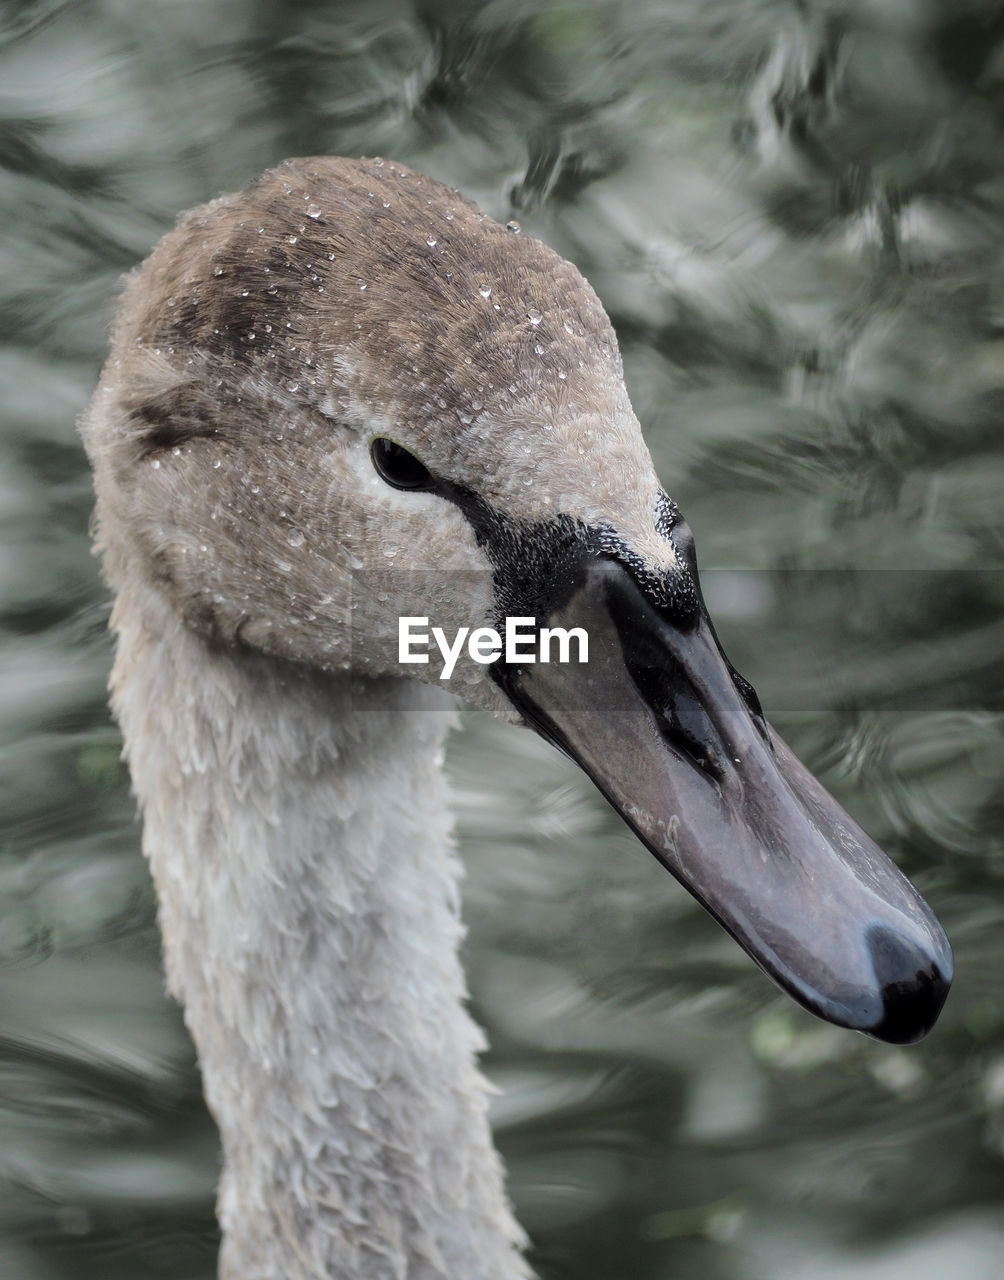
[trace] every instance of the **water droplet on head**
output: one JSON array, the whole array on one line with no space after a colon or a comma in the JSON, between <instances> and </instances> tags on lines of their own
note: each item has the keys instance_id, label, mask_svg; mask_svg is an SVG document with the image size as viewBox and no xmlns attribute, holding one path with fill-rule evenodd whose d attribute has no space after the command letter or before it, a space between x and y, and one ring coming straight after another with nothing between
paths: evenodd
<instances>
[{"instance_id":1,"label":"water droplet on head","mask_svg":"<svg viewBox=\"0 0 1004 1280\"><path fill-rule=\"evenodd\" d=\"M294 526L287 531L287 541L290 546L296 548L303 546L305 542L305 536L302 530Z\"/></svg>"},{"instance_id":2,"label":"water droplet on head","mask_svg":"<svg viewBox=\"0 0 1004 1280\"><path fill-rule=\"evenodd\" d=\"M563 370L559 370L558 375L559 380L563 381L567 379L567 373Z\"/></svg>"},{"instance_id":3,"label":"water droplet on head","mask_svg":"<svg viewBox=\"0 0 1004 1280\"><path fill-rule=\"evenodd\" d=\"M540 355L544 354L544 347L540 343L536 343L534 349L536 354Z\"/></svg>"},{"instance_id":4,"label":"water droplet on head","mask_svg":"<svg viewBox=\"0 0 1004 1280\"><path fill-rule=\"evenodd\" d=\"M532 309L527 314L527 318L531 326L535 327L539 325L543 318L542 313Z\"/></svg>"},{"instance_id":5,"label":"water droplet on head","mask_svg":"<svg viewBox=\"0 0 1004 1280\"><path fill-rule=\"evenodd\" d=\"M151 465L153 469L161 469L161 463L159 459L153 459Z\"/></svg>"},{"instance_id":6,"label":"water droplet on head","mask_svg":"<svg viewBox=\"0 0 1004 1280\"><path fill-rule=\"evenodd\" d=\"M224 271L223 267L216 265L212 270L213 276L218 277L223 275Z\"/></svg>"},{"instance_id":7,"label":"water droplet on head","mask_svg":"<svg viewBox=\"0 0 1004 1280\"><path fill-rule=\"evenodd\" d=\"M479 288L480 295L485 299L490 298L492 291L491 286L484 285Z\"/></svg>"},{"instance_id":8,"label":"water droplet on head","mask_svg":"<svg viewBox=\"0 0 1004 1280\"><path fill-rule=\"evenodd\" d=\"M298 235L289 235L287 238L287 242L291 245L295 245L298 241Z\"/></svg>"},{"instance_id":9,"label":"water droplet on head","mask_svg":"<svg viewBox=\"0 0 1004 1280\"><path fill-rule=\"evenodd\" d=\"M315 220L320 218L322 210L317 205L311 204L306 211L308 217Z\"/></svg>"},{"instance_id":10,"label":"water droplet on head","mask_svg":"<svg viewBox=\"0 0 1004 1280\"><path fill-rule=\"evenodd\" d=\"M426 242L430 248L436 247L437 241L435 237L428 237Z\"/></svg>"},{"instance_id":11,"label":"water droplet on head","mask_svg":"<svg viewBox=\"0 0 1004 1280\"><path fill-rule=\"evenodd\" d=\"M367 284L365 281L359 280L359 288L362 292L368 288Z\"/></svg>"},{"instance_id":12,"label":"water droplet on head","mask_svg":"<svg viewBox=\"0 0 1004 1280\"><path fill-rule=\"evenodd\" d=\"M513 219L506 222L506 229L510 231L518 234L521 230L519 222Z\"/></svg>"},{"instance_id":13,"label":"water droplet on head","mask_svg":"<svg viewBox=\"0 0 1004 1280\"><path fill-rule=\"evenodd\" d=\"M212 462L213 469L219 469L221 466L221 459L217 459Z\"/></svg>"}]
</instances>

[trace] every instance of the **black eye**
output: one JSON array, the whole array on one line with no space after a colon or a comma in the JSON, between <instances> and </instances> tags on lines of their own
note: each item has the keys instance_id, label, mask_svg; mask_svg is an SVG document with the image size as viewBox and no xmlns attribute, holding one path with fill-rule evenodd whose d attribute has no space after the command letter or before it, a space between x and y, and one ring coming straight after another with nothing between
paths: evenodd
<instances>
[{"instance_id":1,"label":"black eye","mask_svg":"<svg viewBox=\"0 0 1004 1280\"><path fill-rule=\"evenodd\" d=\"M432 488L435 482L430 472L414 455L390 439L383 437L373 439L371 447L371 456L376 471L385 482L396 488L404 490L423 490Z\"/></svg>"}]
</instances>

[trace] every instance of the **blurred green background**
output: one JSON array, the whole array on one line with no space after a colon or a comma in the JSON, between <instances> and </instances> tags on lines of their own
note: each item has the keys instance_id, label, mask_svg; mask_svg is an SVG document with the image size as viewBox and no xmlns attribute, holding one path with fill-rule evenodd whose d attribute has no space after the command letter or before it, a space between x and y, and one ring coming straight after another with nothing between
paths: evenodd
<instances>
[{"instance_id":1,"label":"blurred green background","mask_svg":"<svg viewBox=\"0 0 1004 1280\"><path fill-rule=\"evenodd\" d=\"M820 1024L784 999L648 855L572 767L532 736L469 717L450 757L467 879L468 961L476 1013L490 1031L497 1133L543 1280L1000 1280L1004 1275L1004 923L1002 675L1004 578L1004 5L986 0L484 0L286 0L5 0L0 15L0 1270L3 1280L207 1280L214 1273L216 1141L178 1009L164 996L153 897L104 689L110 659L106 597L88 546L89 476L73 425L95 384L118 280L187 207L244 183L288 154L384 154L442 179L571 256L597 287L620 334L631 392L663 481L694 527L710 604L729 652L794 746L930 897L956 945L958 979L940 1023L923 1046L895 1049Z\"/></svg>"}]
</instances>

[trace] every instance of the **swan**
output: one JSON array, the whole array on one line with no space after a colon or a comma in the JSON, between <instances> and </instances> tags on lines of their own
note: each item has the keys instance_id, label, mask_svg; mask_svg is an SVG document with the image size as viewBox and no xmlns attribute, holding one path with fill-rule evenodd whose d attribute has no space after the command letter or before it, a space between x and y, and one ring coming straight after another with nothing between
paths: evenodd
<instances>
[{"instance_id":1,"label":"swan","mask_svg":"<svg viewBox=\"0 0 1004 1280\"><path fill-rule=\"evenodd\" d=\"M226 1280L518 1280L530 1274L487 1122L480 1033L465 1008L457 876L442 768L445 689L501 719L530 726L575 759L650 850L794 999L828 1020L900 1044L921 1038L937 1018L953 974L949 942L927 903L770 730L752 687L729 665L703 607L690 529L659 483L625 390L616 338L599 300L574 266L514 225L499 225L454 191L389 161L313 158L285 162L246 188L186 214L129 281L119 308L109 358L81 428L96 483L96 542L114 598L112 698L144 823L143 845L155 881L169 988L182 1004L222 1142L220 1275ZM449 678L434 648L427 663L401 663L400 617L426 617L449 634L518 616L588 634L589 662L481 661L464 651Z\"/></svg>"}]
</instances>

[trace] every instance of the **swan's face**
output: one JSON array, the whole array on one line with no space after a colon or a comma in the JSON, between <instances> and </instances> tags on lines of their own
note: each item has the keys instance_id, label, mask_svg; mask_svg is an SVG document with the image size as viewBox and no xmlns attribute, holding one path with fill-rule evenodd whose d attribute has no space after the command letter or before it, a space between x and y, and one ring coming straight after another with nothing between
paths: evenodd
<instances>
[{"instance_id":1,"label":"swan's face","mask_svg":"<svg viewBox=\"0 0 1004 1280\"><path fill-rule=\"evenodd\" d=\"M428 664L402 668L398 660L398 618L426 615L447 633L496 622L532 557L551 553L538 542L557 521L610 531L659 572L688 576L667 529L666 505L625 390L615 335L596 296L577 270L538 241L493 222L454 192L388 162L317 161L283 166L245 194L192 213L161 245L127 295L116 351L100 395L112 400L120 431L88 444L110 478L101 496L131 530L130 546L193 626L218 639L318 666L429 679L503 715L511 712L486 668L463 654L448 682L435 644ZM435 478L430 488L399 489L378 471L373 441L394 441Z\"/></svg>"},{"instance_id":2,"label":"swan's face","mask_svg":"<svg viewBox=\"0 0 1004 1280\"><path fill-rule=\"evenodd\" d=\"M728 665L702 606L690 531L658 482L625 391L614 333L598 300L576 269L537 241L491 221L455 193L390 163L314 160L281 166L246 192L193 212L157 249L126 296L113 355L84 431L96 472L102 535L112 580L153 582L193 627L218 644L262 652L319 668L433 680L503 717L522 718L575 757L658 858L696 894L776 980L821 1016L895 1040L917 1039L937 1017L951 974L951 949L925 902L767 727L753 690ZM589 663L478 663L463 655L445 683L435 648L424 666L399 661L399 617L426 617L452 640L460 628L496 627L513 615L589 634Z\"/></svg>"}]
</instances>

